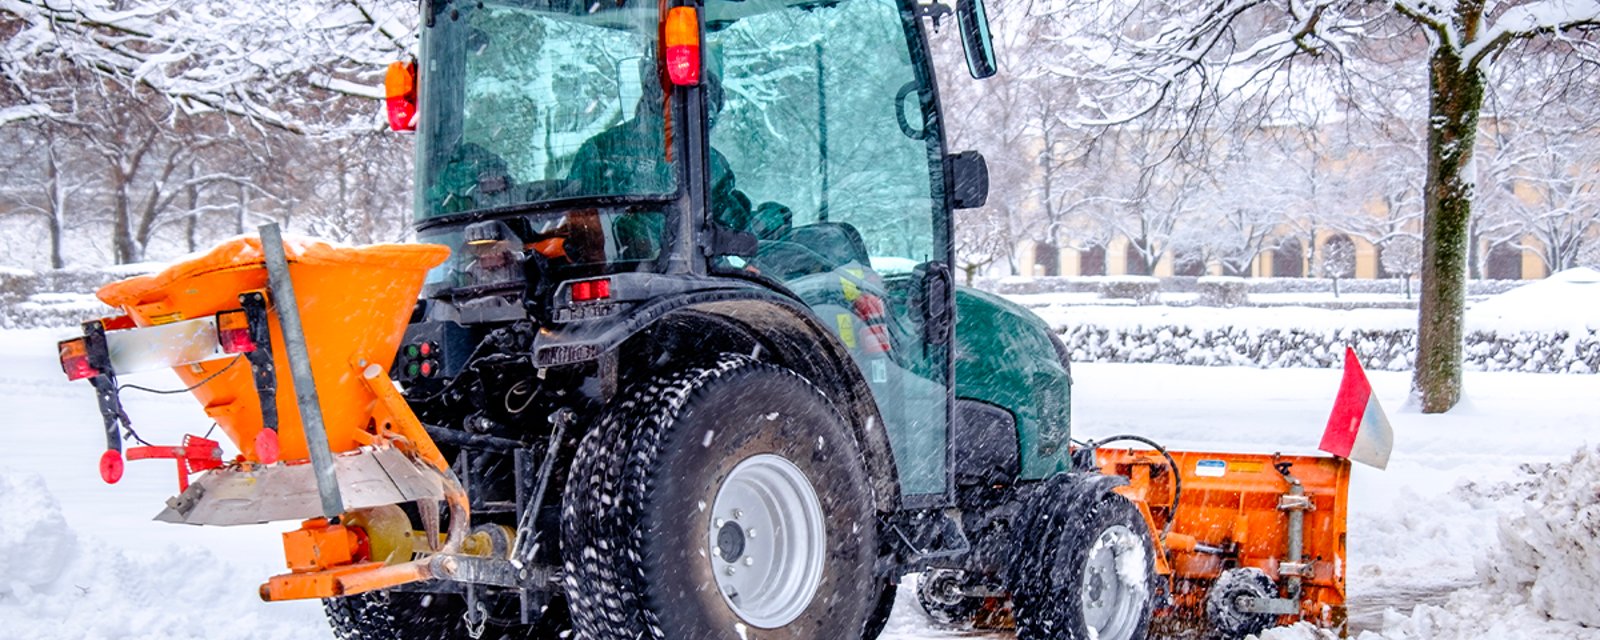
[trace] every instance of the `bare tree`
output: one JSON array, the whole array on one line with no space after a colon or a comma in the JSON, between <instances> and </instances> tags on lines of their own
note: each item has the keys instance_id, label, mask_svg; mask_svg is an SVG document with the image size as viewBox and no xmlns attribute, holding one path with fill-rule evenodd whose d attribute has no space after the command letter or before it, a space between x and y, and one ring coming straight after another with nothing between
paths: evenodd
<instances>
[{"instance_id":1,"label":"bare tree","mask_svg":"<svg viewBox=\"0 0 1600 640\"><path fill-rule=\"evenodd\" d=\"M1318 77L1337 87L1385 71L1386 56L1420 52L1391 60L1426 58L1428 105L1427 171L1423 193L1425 250L1417 364L1413 384L1425 412L1445 412L1460 400L1465 285L1474 179L1471 171L1487 71L1519 43L1556 38L1571 47L1594 50L1594 28L1600 25L1600 4L1589 0L1549 0L1493 5L1485 0L1397 0L1381 4L1335 0L1309 4L1291 0L1250 0L1198 3L1135 2L1131 8L1101 3L1082 14L1107 17L1079 34L1086 42L1084 59L1065 67L1077 73L1096 68L1110 87L1086 114L1109 124L1152 115L1195 129L1212 127L1218 102L1245 101L1276 94L1279 101L1262 100L1258 116L1273 117L1288 100L1307 98L1306 91L1281 91L1291 77ZM1393 46L1417 31L1427 40L1424 47Z\"/></svg>"},{"instance_id":2,"label":"bare tree","mask_svg":"<svg viewBox=\"0 0 1600 640\"><path fill-rule=\"evenodd\" d=\"M341 94L380 99L383 66L414 46L417 3L400 0L311 0L307 2L229 3L221 8L202 0L124 2L118 0L10 0L0 4L0 33L7 36L0 48L0 100L0 124L59 114L59 96L52 93L53 75L66 66L164 97L185 113L221 112L245 117L258 124L297 132L350 124L327 122L320 110Z\"/></svg>"}]
</instances>

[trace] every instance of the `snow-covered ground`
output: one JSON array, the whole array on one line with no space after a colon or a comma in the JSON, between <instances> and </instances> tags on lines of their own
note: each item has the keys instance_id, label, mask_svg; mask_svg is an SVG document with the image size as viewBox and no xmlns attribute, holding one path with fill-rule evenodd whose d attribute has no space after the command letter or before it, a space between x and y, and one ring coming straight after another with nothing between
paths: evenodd
<instances>
[{"instance_id":1,"label":"snow-covered ground","mask_svg":"<svg viewBox=\"0 0 1600 640\"><path fill-rule=\"evenodd\" d=\"M1363 640L1499 640L1548 639L1600 640L1600 451L1600 376L1469 373L1464 405L1445 416L1423 416L1405 406L1410 379L1403 373L1373 372L1373 386L1395 425L1396 447L1388 472L1358 466L1352 488L1349 550L1351 613ZM52 346L63 330L0 331L0 558L0 636L21 638L329 638L317 606L304 603L262 604L255 586L282 567L277 534L290 524L233 529L195 528L149 521L175 487L173 468L164 462L131 463L121 484L107 487L99 480L94 463L103 444L95 403L87 385L64 382ZM1313 452L1340 378L1337 370L1217 368L1100 364L1075 367L1075 431L1080 438L1136 431L1178 448ZM146 439L169 442L209 424L189 397L129 394L129 411ZM927 625L904 590L885 638L1003 638L1003 634L941 631ZM1301 628L1268 631L1268 639L1316 639L1317 633ZM173 387L163 374L150 383Z\"/></svg>"}]
</instances>

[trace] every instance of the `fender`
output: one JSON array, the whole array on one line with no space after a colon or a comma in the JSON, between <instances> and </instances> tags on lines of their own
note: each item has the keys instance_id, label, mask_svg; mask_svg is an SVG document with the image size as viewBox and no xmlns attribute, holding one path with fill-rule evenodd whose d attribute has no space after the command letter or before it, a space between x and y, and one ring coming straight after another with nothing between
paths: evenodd
<instances>
[{"instance_id":1,"label":"fender","mask_svg":"<svg viewBox=\"0 0 1600 640\"><path fill-rule=\"evenodd\" d=\"M607 314L566 323L538 332L531 348L536 367L558 367L592 361L629 363L618 355L628 353L636 342L691 327L707 333L677 348L686 351L702 345L725 343L753 346L759 358L793 369L835 400L854 427L873 481L880 512L893 512L900 507L899 480L888 435L866 381L840 341L803 303L763 282L730 278L630 273L612 275ZM556 299L566 299L558 289Z\"/></svg>"}]
</instances>

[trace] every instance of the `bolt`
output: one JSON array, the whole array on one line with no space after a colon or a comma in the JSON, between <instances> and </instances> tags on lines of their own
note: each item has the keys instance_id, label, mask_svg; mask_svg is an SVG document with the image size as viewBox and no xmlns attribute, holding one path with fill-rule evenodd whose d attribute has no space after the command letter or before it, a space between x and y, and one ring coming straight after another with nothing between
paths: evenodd
<instances>
[{"instance_id":1,"label":"bolt","mask_svg":"<svg viewBox=\"0 0 1600 640\"><path fill-rule=\"evenodd\" d=\"M726 575L730 577L736 575L736 569L732 566L728 566L725 571Z\"/></svg>"},{"instance_id":2,"label":"bolt","mask_svg":"<svg viewBox=\"0 0 1600 640\"><path fill-rule=\"evenodd\" d=\"M753 567L754 561L752 557L747 556L744 560L744 564L748 567Z\"/></svg>"},{"instance_id":3,"label":"bolt","mask_svg":"<svg viewBox=\"0 0 1600 640\"><path fill-rule=\"evenodd\" d=\"M743 515L743 511L740 509L734 509L732 512L732 516L734 520L742 519Z\"/></svg>"},{"instance_id":4,"label":"bolt","mask_svg":"<svg viewBox=\"0 0 1600 640\"><path fill-rule=\"evenodd\" d=\"M725 525L726 521L720 518L716 518L714 521L714 528L721 529Z\"/></svg>"},{"instance_id":5,"label":"bolt","mask_svg":"<svg viewBox=\"0 0 1600 640\"><path fill-rule=\"evenodd\" d=\"M747 529L747 533L748 537L752 539L756 538L757 534L757 529L751 528Z\"/></svg>"}]
</instances>

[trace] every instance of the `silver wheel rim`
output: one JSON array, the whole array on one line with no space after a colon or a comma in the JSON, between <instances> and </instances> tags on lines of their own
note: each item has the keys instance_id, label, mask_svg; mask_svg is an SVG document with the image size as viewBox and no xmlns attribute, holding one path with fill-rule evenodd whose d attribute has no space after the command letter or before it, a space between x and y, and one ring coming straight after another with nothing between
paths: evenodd
<instances>
[{"instance_id":1,"label":"silver wheel rim","mask_svg":"<svg viewBox=\"0 0 1600 640\"><path fill-rule=\"evenodd\" d=\"M814 598L822 578L826 549L826 535L822 506L810 481L796 465L779 455L763 454L746 459L735 466L718 490L712 506L707 549L718 590L727 605L746 623L759 628L779 628L797 619Z\"/></svg>"},{"instance_id":2,"label":"silver wheel rim","mask_svg":"<svg viewBox=\"0 0 1600 640\"><path fill-rule=\"evenodd\" d=\"M1084 564L1084 580L1080 599L1085 625L1095 632L1091 636L1103 640L1123 640L1131 637L1137 628L1145 600L1149 598L1143 545L1139 537L1125 525L1115 525L1100 532L1090 549Z\"/></svg>"}]
</instances>

